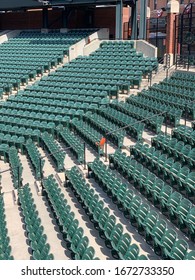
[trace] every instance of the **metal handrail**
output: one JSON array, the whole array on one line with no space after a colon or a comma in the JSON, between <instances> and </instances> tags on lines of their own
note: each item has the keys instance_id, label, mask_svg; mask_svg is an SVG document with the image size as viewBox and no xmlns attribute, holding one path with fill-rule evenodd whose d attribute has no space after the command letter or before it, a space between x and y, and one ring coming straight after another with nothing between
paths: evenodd
<instances>
[{"instance_id":1,"label":"metal handrail","mask_svg":"<svg viewBox=\"0 0 195 280\"><path fill-rule=\"evenodd\" d=\"M190 67L195 67L195 55L176 55L176 61L175 68L176 70L179 66L183 66L183 68L187 68L187 71L189 71ZM193 61L193 65L192 63Z\"/></svg>"},{"instance_id":2,"label":"metal handrail","mask_svg":"<svg viewBox=\"0 0 195 280\"><path fill-rule=\"evenodd\" d=\"M158 66L155 67L149 72L148 77L148 81L150 84L151 87L153 77L162 70L165 70L166 69L166 65L164 63L164 58L162 58L158 60ZM156 73L153 73L154 72Z\"/></svg>"}]
</instances>

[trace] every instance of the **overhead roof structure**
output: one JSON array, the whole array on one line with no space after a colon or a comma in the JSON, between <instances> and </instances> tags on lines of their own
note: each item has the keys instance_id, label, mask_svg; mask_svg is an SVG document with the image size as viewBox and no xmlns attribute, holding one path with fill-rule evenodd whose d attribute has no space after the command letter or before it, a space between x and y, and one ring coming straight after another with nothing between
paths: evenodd
<instances>
[{"instance_id":1,"label":"overhead roof structure","mask_svg":"<svg viewBox=\"0 0 195 280\"><path fill-rule=\"evenodd\" d=\"M98 6L105 5L103 6L116 5L116 33L115 35L116 39L122 39L122 19L123 13L122 8L125 6L131 6L132 9L131 14L131 26L132 32L131 39L137 39L137 0L0 0L0 12L5 11L16 11L32 9L38 9L42 8L43 12L43 28L47 28L47 8L58 7L63 7L67 8L66 11L72 9L76 9L79 7L87 7L95 8ZM68 19L68 13L64 15ZM145 3L148 0L144 0Z\"/></svg>"},{"instance_id":2,"label":"overhead roof structure","mask_svg":"<svg viewBox=\"0 0 195 280\"><path fill-rule=\"evenodd\" d=\"M134 6L137 0L1 0L0 3L0 9L1 11L12 10L16 10L31 8L39 8L45 6L51 7L52 6L59 6L86 5L88 6L93 5L115 5L120 2L122 2L124 6L125 5Z\"/></svg>"}]
</instances>

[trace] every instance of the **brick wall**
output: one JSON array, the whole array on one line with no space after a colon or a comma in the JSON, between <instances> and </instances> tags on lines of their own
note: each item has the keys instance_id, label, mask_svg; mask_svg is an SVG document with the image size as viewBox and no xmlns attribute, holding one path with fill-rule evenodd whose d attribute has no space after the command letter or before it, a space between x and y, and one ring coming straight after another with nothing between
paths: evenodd
<instances>
[{"instance_id":1,"label":"brick wall","mask_svg":"<svg viewBox=\"0 0 195 280\"><path fill-rule=\"evenodd\" d=\"M90 27L109 28L110 32L110 37L113 38L115 37L115 7L101 7L103 8L98 8L94 10L90 10L87 8L79 8L72 11L70 15L68 24L68 28L86 28ZM38 29L42 28L42 10L36 10L38 11L18 12L0 14L0 29L8 29L12 30L17 29ZM57 29L62 27L62 10L48 10L48 20L49 28ZM129 8L123 8L123 24L128 23L129 19ZM91 27L87 21L87 17L88 13L93 13L93 23Z\"/></svg>"},{"instance_id":2,"label":"brick wall","mask_svg":"<svg viewBox=\"0 0 195 280\"><path fill-rule=\"evenodd\" d=\"M0 29L8 29L12 30L17 29L37 29L42 28L42 10L36 10L38 11L18 12L10 13L6 13L0 14ZM57 10L51 11L51 9L48 13L48 23L50 28L60 28L62 23L61 10Z\"/></svg>"}]
</instances>

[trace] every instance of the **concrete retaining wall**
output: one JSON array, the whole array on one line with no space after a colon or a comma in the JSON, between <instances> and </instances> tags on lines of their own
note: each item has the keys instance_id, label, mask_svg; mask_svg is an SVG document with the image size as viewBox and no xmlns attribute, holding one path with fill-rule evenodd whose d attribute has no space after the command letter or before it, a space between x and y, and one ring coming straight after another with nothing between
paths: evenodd
<instances>
[{"instance_id":1,"label":"concrete retaining wall","mask_svg":"<svg viewBox=\"0 0 195 280\"><path fill-rule=\"evenodd\" d=\"M11 38L13 38L19 35L21 31L22 30L15 30L13 31L9 31L3 32L5 33L1 36L0 37L0 44L2 44L2 43L7 41Z\"/></svg>"},{"instance_id":2,"label":"concrete retaining wall","mask_svg":"<svg viewBox=\"0 0 195 280\"><path fill-rule=\"evenodd\" d=\"M157 48L151 44L144 40L136 40L138 41L134 41L134 47L135 47L137 52L142 52L145 56L150 57L157 57Z\"/></svg>"},{"instance_id":3,"label":"concrete retaining wall","mask_svg":"<svg viewBox=\"0 0 195 280\"><path fill-rule=\"evenodd\" d=\"M103 28L101 29L87 37L77 43L73 45L69 48L69 59L70 61L74 59L80 55L88 55L99 47L98 42L100 40L107 38L109 38L109 29L105 28ZM97 41L96 43L94 42Z\"/></svg>"}]
</instances>

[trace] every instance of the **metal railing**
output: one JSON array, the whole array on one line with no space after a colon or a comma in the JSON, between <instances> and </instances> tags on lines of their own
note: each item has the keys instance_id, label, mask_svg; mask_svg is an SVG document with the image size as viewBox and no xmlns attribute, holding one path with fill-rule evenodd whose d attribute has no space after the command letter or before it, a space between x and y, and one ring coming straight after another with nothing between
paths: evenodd
<instances>
[{"instance_id":1,"label":"metal railing","mask_svg":"<svg viewBox=\"0 0 195 280\"><path fill-rule=\"evenodd\" d=\"M190 68L194 68L195 66L195 55L176 55L175 62L175 69L182 68L187 70L188 72Z\"/></svg>"},{"instance_id":2,"label":"metal railing","mask_svg":"<svg viewBox=\"0 0 195 280\"><path fill-rule=\"evenodd\" d=\"M152 81L153 79L156 75L157 74L163 70L167 69L167 66L165 62L164 64L164 58L160 58L158 61L158 65L151 70L148 74L148 82L150 86L152 85Z\"/></svg>"}]
</instances>

